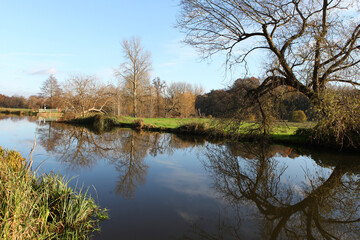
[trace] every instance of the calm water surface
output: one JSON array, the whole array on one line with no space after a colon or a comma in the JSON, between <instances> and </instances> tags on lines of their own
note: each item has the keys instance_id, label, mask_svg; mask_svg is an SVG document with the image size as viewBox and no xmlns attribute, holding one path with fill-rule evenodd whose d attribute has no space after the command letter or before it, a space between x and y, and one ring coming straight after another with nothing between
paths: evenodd
<instances>
[{"instance_id":1,"label":"calm water surface","mask_svg":"<svg viewBox=\"0 0 360 240\"><path fill-rule=\"evenodd\" d=\"M103 208L108 208L110 212L110 219L101 223L101 234L95 235L93 239L337 239L360 239L360 179L360 155L277 145L265 145L253 143L231 143L227 142L213 143L197 138L156 133L138 132L127 129L117 129L111 132L99 134L85 128L55 123L41 123L37 132L36 149L33 157L35 161L33 166L40 172L48 173L52 171L72 179L72 185L82 185L90 188L91 193ZM33 145L38 124L37 119L2 116L0 120L0 146L18 151L27 157Z\"/></svg>"}]
</instances>

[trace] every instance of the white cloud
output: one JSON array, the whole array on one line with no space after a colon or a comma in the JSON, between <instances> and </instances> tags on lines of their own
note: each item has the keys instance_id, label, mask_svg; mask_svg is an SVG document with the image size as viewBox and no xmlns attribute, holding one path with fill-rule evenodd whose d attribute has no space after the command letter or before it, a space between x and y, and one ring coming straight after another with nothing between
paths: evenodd
<instances>
[{"instance_id":1,"label":"white cloud","mask_svg":"<svg viewBox=\"0 0 360 240\"><path fill-rule=\"evenodd\" d=\"M190 170L181 167L178 163L163 161L156 159L155 161L163 165L169 170L163 172L165 173L160 174L159 183L168 188L172 190L177 192L182 193L193 196L202 196L208 198L217 199L215 192L209 190L209 181L206 176Z\"/></svg>"},{"instance_id":2,"label":"white cloud","mask_svg":"<svg viewBox=\"0 0 360 240\"><path fill-rule=\"evenodd\" d=\"M46 75L55 74L57 72L56 69L57 68L48 68L44 69L37 69L26 72L30 75Z\"/></svg>"},{"instance_id":3,"label":"white cloud","mask_svg":"<svg viewBox=\"0 0 360 240\"><path fill-rule=\"evenodd\" d=\"M189 213L179 210L177 212L181 218L185 220L187 222L191 224L195 223L196 221L200 219L200 216L198 215L193 214Z\"/></svg>"}]
</instances>

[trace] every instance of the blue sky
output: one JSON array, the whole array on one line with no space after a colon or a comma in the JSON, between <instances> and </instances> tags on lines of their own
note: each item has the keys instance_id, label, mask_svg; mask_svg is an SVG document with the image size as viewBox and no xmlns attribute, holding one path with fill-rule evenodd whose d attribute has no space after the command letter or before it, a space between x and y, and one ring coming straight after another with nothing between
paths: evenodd
<instances>
[{"instance_id":1,"label":"blue sky","mask_svg":"<svg viewBox=\"0 0 360 240\"><path fill-rule=\"evenodd\" d=\"M128 39L133 36L141 37L143 47L151 52L153 65L152 78L159 77L169 83L176 81L183 81L195 84L200 84L208 91L228 86L239 74L225 74L224 61L224 56L218 55L210 61L201 61L199 56L195 50L181 43L184 36L178 29L174 28L179 10L179 0L136 0L132 1L118 0L63 0L59 1L51 0L0 0L0 93L8 95L18 94L27 96L39 93L42 84L52 72L60 82L64 82L70 75L77 74L96 75L101 81L117 83L112 71L124 61L121 50L121 43L123 39Z\"/></svg>"}]
</instances>

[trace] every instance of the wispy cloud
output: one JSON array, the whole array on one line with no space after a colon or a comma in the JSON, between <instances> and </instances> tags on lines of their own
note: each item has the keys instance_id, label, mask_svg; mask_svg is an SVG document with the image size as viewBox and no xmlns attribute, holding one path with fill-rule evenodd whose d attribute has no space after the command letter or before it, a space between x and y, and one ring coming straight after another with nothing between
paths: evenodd
<instances>
[{"instance_id":1,"label":"wispy cloud","mask_svg":"<svg viewBox=\"0 0 360 240\"><path fill-rule=\"evenodd\" d=\"M46 75L55 74L56 72L56 68L47 68L45 69L39 69L33 70L26 72L30 75Z\"/></svg>"},{"instance_id":2,"label":"wispy cloud","mask_svg":"<svg viewBox=\"0 0 360 240\"><path fill-rule=\"evenodd\" d=\"M189 213L181 210L177 210L178 215L182 218L187 222L191 224L195 223L196 221L200 219L200 216L195 214Z\"/></svg>"},{"instance_id":3,"label":"wispy cloud","mask_svg":"<svg viewBox=\"0 0 360 240\"><path fill-rule=\"evenodd\" d=\"M196 172L183 168L176 163L172 163L167 161L162 161L158 159L153 160L161 164L169 170L159 175L159 180L158 178L159 183L168 188L174 191L185 194L193 196L201 196L212 199L218 199L215 193L209 190L209 183L208 179L204 176Z\"/></svg>"}]
</instances>

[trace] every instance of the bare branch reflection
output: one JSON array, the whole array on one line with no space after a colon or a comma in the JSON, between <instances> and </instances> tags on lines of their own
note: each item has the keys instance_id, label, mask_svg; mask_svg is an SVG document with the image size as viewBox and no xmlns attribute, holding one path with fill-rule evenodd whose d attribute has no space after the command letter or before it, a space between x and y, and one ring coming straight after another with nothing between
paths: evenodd
<instances>
[{"instance_id":1,"label":"bare branch reflection","mask_svg":"<svg viewBox=\"0 0 360 240\"><path fill-rule=\"evenodd\" d=\"M149 147L149 134L144 134L145 136L138 132L132 131L128 131L126 132L118 132L122 134L118 137L119 144L118 153L120 154L119 158L113 159L112 162L119 173L119 179L116 190L117 194L123 195L124 198L130 198L134 196L134 193L138 186L142 185L146 182L145 178L147 174L148 166L144 161L144 159L147 155L147 151Z\"/></svg>"},{"instance_id":2,"label":"bare branch reflection","mask_svg":"<svg viewBox=\"0 0 360 240\"><path fill-rule=\"evenodd\" d=\"M233 145L226 144L208 147L206 153L207 158L206 167L213 179L216 190L222 195L224 199L235 207L245 206L249 209L254 208L254 214L238 216L244 221L252 221L256 223L258 229L254 230L260 239L360 239L360 183L359 179L360 167L357 163L338 162L331 170L330 174L315 172L305 169L306 181L300 186L291 185L285 176L286 166L280 163L274 156L297 156L290 149L276 150L277 147L251 143L241 143ZM227 229L232 229L228 234L233 239L240 239L242 226L227 225ZM202 239L211 239L219 233L204 234L204 229L198 228L195 232L197 237L202 236ZM222 226L222 230L226 227Z\"/></svg>"},{"instance_id":3,"label":"bare branch reflection","mask_svg":"<svg viewBox=\"0 0 360 240\"><path fill-rule=\"evenodd\" d=\"M59 156L58 160L60 161L71 170L75 171L85 167L91 167L95 165L99 159L106 157L107 153L112 148L106 146L104 138L95 134L86 128L66 125L66 124L53 123L43 126L39 130L39 140L41 145L48 151Z\"/></svg>"},{"instance_id":4,"label":"bare branch reflection","mask_svg":"<svg viewBox=\"0 0 360 240\"><path fill-rule=\"evenodd\" d=\"M87 128L57 123L53 122L41 127L39 131L39 142L47 151L59 156L57 159L71 171L77 171L85 167L91 168L97 165L98 161L105 161L113 165L118 173L118 179L115 192L125 198L132 198L137 188L145 183L148 167L144 159L149 155L155 157L160 154L172 155L175 149L191 147L203 142L191 139L182 139L176 135L134 131L129 129L117 129L114 131L101 134L97 134Z\"/></svg>"},{"instance_id":5,"label":"bare branch reflection","mask_svg":"<svg viewBox=\"0 0 360 240\"><path fill-rule=\"evenodd\" d=\"M205 166L213 180L216 191L235 209L231 214L220 214L216 232L207 230L198 223L194 224L194 227L184 239L246 239L250 236L260 239L360 239L360 165L356 162L349 162L339 161L327 171L313 171L309 168L297 170L305 175L305 181L297 185L293 184L286 172L287 168L284 163L278 160L280 156L294 158L298 155L290 148L251 143L241 143L212 145L207 148ZM249 235L249 226L253 227L252 231Z\"/></svg>"}]
</instances>

